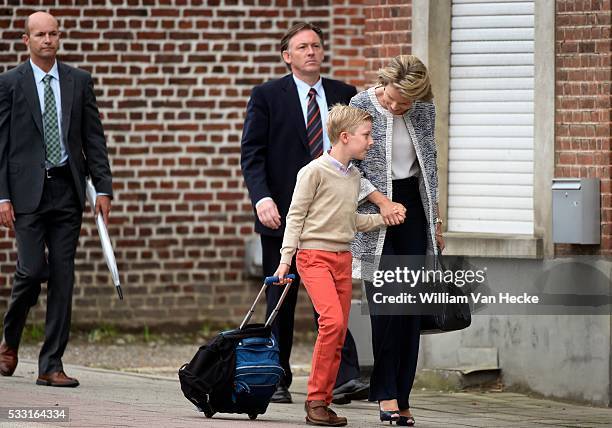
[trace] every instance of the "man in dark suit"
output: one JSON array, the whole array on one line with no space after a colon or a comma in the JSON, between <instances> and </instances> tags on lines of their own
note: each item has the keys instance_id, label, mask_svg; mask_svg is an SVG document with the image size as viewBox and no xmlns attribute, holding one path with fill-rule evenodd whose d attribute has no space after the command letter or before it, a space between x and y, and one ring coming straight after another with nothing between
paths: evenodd
<instances>
[{"instance_id":1,"label":"man in dark suit","mask_svg":"<svg viewBox=\"0 0 612 428\"><path fill-rule=\"evenodd\" d=\"M61 360L69 338L74 277L74 261L85 202L85 176L90 175L98 192L95 210L108 222L112 193L112 180L104 135L96 103L91 76L86 72L55 61L61 35L57 20L49 13L37 12L28 17L23 40L29 50L31 59L0 76L0 225L15 230L18 256L10 303L4 318L2 341L0 345L0 374L11 377L17 365L17 351L29 309L36 304L43 282L47 281L47 307L44 342L39 357L38 385L77 387L79 382L65 374Z\"/></svg>"},{"instance_id":2,"label":"man in dark suit","mask_svg":"<svg viewBox=\"0 0 612 428\"><path fill-rule=\"evenodd\" d=\"M280 253L286 217L299 170L330 147L325 128L328 108L337 103L347 104L356 93L356 88L336 80L321 78L320 70L324 55L322 31L315 25L303 22L295 25L285 33L281 41L281 57L292 73L279 79L270 81L254 88L251 95L244 124L241 148L241 164L243 173L256 214L255 230L261 237L264 274L271 275L276 269L280 260ZM297 276L296 285L292 287L273 325L273 332L279 343L281 364L285 371L285 376L273 397L272 402L291 402L291 396L288 391L292 378L289 362L293 339L294 317L299 281L294 259L290 272ZM360 374L357 353L352 335L348 332L342 354L342 359L334 393L334 402L338 404L347 403L352 399L367 398L368 386L359 380ZM279 299L283 287L269 287L267 291L267 314L271 313Z\"/></svg>"}]
</instances>

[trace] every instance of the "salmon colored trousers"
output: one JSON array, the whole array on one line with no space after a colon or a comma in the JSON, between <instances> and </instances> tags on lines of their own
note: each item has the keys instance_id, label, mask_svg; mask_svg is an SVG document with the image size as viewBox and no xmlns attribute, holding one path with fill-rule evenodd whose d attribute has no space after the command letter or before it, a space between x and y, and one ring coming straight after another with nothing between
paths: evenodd
<instances>
[{"instance_id":1,"label":"salmon colored trousers","mask_svg":"<svg viewBox=\"0 0 612 428\"><path fill-rule=\"evenodd\" d=\"M313 353L311 371L307 388L307 401L321 400L330 405L341 358L341 353L347 330L352 292L352 257L350 252L335 252L305 249L297 252L296 262L298 271L316 311L319 315L318 322L319 326L318 334Z\"/></svg>"}]
</instances>

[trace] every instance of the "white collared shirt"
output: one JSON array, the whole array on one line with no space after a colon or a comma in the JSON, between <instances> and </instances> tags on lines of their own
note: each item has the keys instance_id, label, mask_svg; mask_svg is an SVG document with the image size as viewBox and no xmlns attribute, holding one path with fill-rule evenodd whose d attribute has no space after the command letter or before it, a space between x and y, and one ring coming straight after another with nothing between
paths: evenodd
<instances>
[{"instance_id":1,"label":"white collared shirt","mask_svg":"<svg viewBox=\"0 0 612 428\"><path fill-rule=\"evenodd\" d=\"M418 175L420 169L413 141L408 130L405 122L402 116L393 115L392 162L392 179L395 180L416 176Z\"/></svg>"},{"instance_id":2,"label":"white collared shirt","mask_svg":"<svg viewBox=\"0 0 612 428\"><path fill-rule=\"evenodd\" d=\"M343 175L348 175L353 167L353 162L349 162L348 166L346 168L343 163L336 159L327 152L324 152L322 156L339 172Z\"/></svg>"},{"instance_id":3,"label":"white collared shirt","mask_svg":"<svg viewBox=\"0 0 612 428\"><path fill-rule=\"evenodd\" d=\"M58 67L57 60L54 64L50 71L47 73L34 64L30 58L30 64L32 68L36 85L40 106L41 112L44 116L45 107L44 96L44 87L43 78L47 75L53 76L50 82L51 89L54 93L57 113L60 139L60 143L61 153L59 165L64 165L68 159L68 155L65 146L65 142L63 141L62 126L61 96ZM47 161L46 167L48 170L51 166Z\"/></svg>"},{"instance_id":4,"label":"white collared shirt","mask_svg":"<svg viewBox=\"0 0 612 428\"><path fill-rule=\"evenodd\" d=\"M308 93L312 87L317 93L316 99L320 110L322 127L323 129L323 151L326 152L332 147L328 136L326 126L328 115L328 106L324 89L322 84L322 80L320 77L315 85L311 86L297 78L294 74L293 77L295 84L296 84L304 118L305 126L307 123L307 119Z\"/></svg>"}]
</instances>

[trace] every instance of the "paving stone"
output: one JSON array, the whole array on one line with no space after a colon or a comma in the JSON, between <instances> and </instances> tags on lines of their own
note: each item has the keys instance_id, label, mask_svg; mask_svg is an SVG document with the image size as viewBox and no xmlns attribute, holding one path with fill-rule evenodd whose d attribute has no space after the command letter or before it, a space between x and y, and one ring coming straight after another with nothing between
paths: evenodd
<instances>
[{"instance_id":1,"label":"paving stone","mask_svg":"<svg viewBox=\"0 0 612 428\"><path fill-rule=\"evenodd\" d=\"M70 423L17 423L0 421L0 427L142 427L150 428L163 427L183 428L196 427L280 427L305 426L303 407L307 378L303 376L295 377L292 386L293 404L271 404L265 414L252 421L245 415L215 414L212 419L204 418L183 396L176 376L169 377L137 374L67 365L66 372L80 380L81 386L74 389L44 387L35 385L36 365L34 361L21 360L14 377L0 379L0 406L66 406L70 412ZM612 419L612 410L608 409L559 403L530 397L514 393L443 393L415 390L410 398L418 428L441 427L567 427L607 427ZM349 427L385 426L378 419L377 404L361 401L342 406L332 406L338 413L349 418Z\"/></svg>"}]
</instances>

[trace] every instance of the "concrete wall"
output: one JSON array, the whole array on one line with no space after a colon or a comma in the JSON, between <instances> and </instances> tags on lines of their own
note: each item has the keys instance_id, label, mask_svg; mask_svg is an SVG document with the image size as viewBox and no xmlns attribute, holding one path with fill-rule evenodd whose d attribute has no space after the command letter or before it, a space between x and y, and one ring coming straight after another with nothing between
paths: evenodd
<instances>
[{"instance_id":1,"label":"concrete wall","mask_svg":"<svg viewBox=\"0 0 612 428\"><path fill-rule=\"evenodd\" d=\"M504 385L521 389L528 389L552 397L577 400L608 406L612 403L611 389L612 385L611 321L609 301L612 288L607 289L607 314L593 314L605 308L566 307L565 313L558 311L557 315L538 315L531 313L508 315L475 315L471 326L463 331L423 337L421 344L420 367L425 368L454 368L459 366L458 353L459 348L497 348ZM495 265L496 278L504 278L491 287L497 289L512 289L521 271L531 271L543 262L520 260L479 259L480 266ZM576 291L567 293L574 301L580 299L580 291L588 287L591 282L587 278L582 282L571 279ZM549 277L552 281L546 289L559 283L556 277ZM610 272L610 262L603 262L605 271ZM517 312L525 308L517 308Z\"/></svg>"},{"instance_id":2,"label":"concrete wall","mask_svg":"<svg viewBox=\"0 0 612 428\"><path fill-rule=\"evenodd\" d=\"M423 368L458 367L457 348L462 347L496 347L499 352L499 364L502 369L504 386L524 388L541 393L546 396L590 402L602 405L610 405L610 316L592 316L534 315L529 317L519 316L476 316L471 327L463 332L423 337L421 363Z\"/></svg>"}]
</instances>

